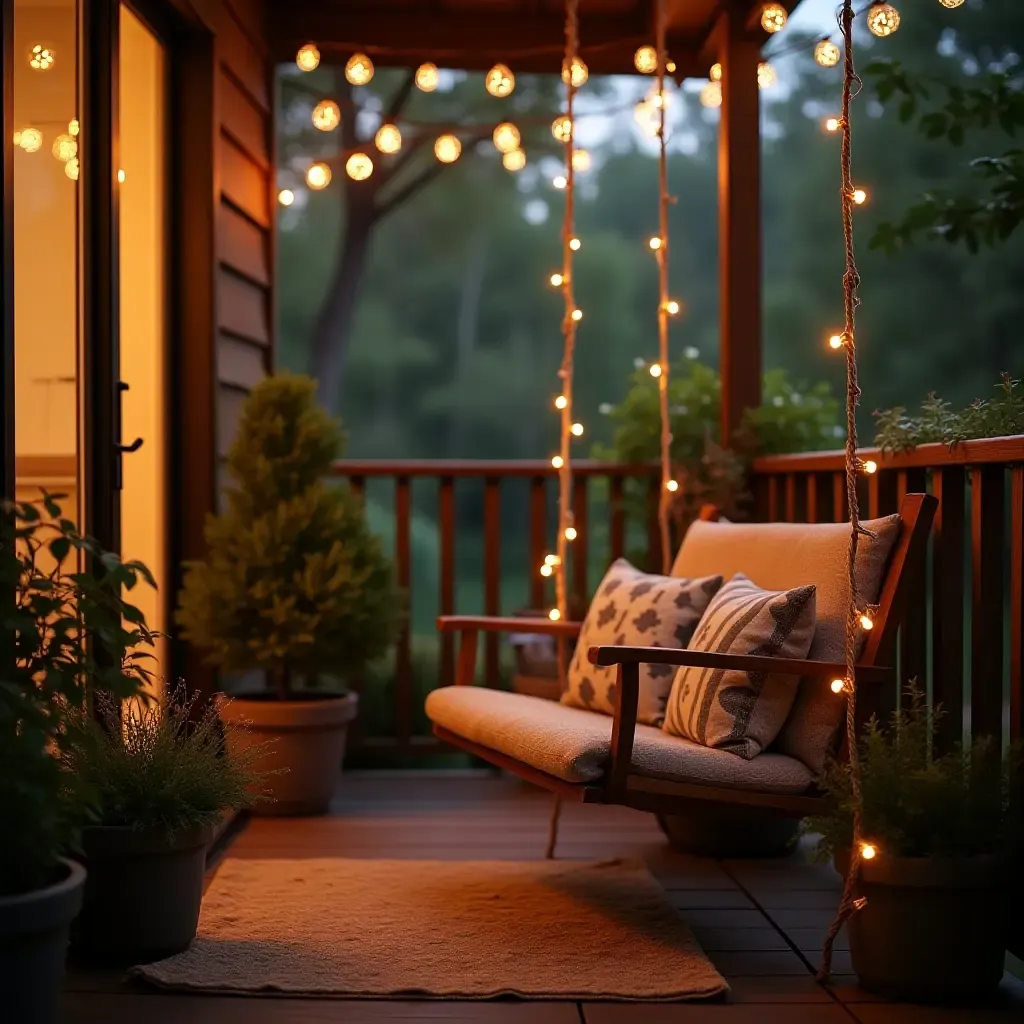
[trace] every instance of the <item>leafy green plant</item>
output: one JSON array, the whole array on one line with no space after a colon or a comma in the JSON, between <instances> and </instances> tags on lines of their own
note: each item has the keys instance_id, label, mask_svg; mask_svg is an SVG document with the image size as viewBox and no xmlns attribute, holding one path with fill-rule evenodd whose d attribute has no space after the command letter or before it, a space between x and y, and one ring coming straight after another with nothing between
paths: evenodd
<instances>
[{"instance_id":1,"label":"leafy green plant","mask_svg":"<svg viewBox=\"0 0 1024 1024\"><path fill-rule=\"evenodd\" d=\"M204 561L188 563L177 616L184 637L204 651L209 662L229 671L268 670L281 700L290 698L297 674L312 684L324 673L342 677L384 653L395 636L400 614L400 597L393 584L391 565L367 524L363 504L347 486L326 479L343 446L342 427L316 404L316 384L308 378L283 374L264 380L248 396L226 466L231 480L222 514L208 518L206 533L208 552Z\"/></svg>"},{"instance_id":2,"label":"leafy green plant","mask_svg":"<svg viewBox=\"0 0 1024 1024\"><path fill-rule=\"evenodd\" d=\"M964 409L956 410L947 402L932 392L925 401L916 415L908 415L904 406L876 412L876 445L886 451L904 451L926 443L944 443L953 448L959 441L1024 433L1024 394L1019 390L1021 382L1005 372L994 399L978 399Z\"/></svg>"},{"instance_id":3,"label":"leafy green plant","mask_svg":"<svg viewBox=\"0 0 1024 1024\"><path fill-rule=\"evenodd\" d=\"M0 800L4 815L5 837L0 846L0 893L24 892L52 881L59 857L73 845L77 832L94 807L95 793L84 779L62 773L59 758L69 750L69 726L86 712L91 695L121 699L139 695L151 676L147 666L156 637L146 626L142 612L123 596L140 582L156 586L147 568L138 561L125 562L82 533L61 512L58 496L47 496L38 502L4 503L0 515L0 599L5 603L0 623Z\"/></svg>"},{"instance_id":4,"label":"leafy green plant","mask_svg":"<svg viewBox=\"0 0 1024 1024\"><path fill-rule=\"evenodd\" d=\"M262 744L249 745L240 751L229 754L224 731L240 727L222 722L212 704L196 709L197 694L188 697L181 682L162 703L133 701L125 705L106 694L97 701L96 714L79 720L62 760L68 776L78 779L96 795L98 824L164 831L169 838L182 831L218 822L223 811L253 804L252 786L260 780L252 765L263 752Z\"/></svg>"},{"instance_id":5,"label":"leafy green plant","mask_svg":"<svg viewBox=\"0 0 1024 1024\"><path fill-rule=\"evenodd\" d=\"M862 834L888 856L961 858L989 854L1007 854L1020 848L1022 823L1019 786L1021 761L1019 745L1001 756L996 741L982 737L969 746L959 745L942 756L933 756L934 740L942 708L929 709L921 690L911 683L908 706L895 712L887 729L871 718L859 743L864 818ZM852 840L854 803L848 762L830 762L822 781L829 809L805 821L805 832L819 836L818 854L824 859L849 848Z\"/></svg>"}]
</instances>

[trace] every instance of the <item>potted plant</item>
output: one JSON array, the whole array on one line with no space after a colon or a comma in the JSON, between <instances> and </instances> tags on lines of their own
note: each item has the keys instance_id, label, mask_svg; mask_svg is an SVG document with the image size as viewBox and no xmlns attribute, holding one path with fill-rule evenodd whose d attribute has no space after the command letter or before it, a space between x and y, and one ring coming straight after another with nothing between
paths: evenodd
<instances>
[{"instance_id":1,"label":"potted plant","mask_svg":"<svg viewBox=\"0 0 1024 1024\"><path fill-rule=\"evenodd\" d=\"M895 999L918 1002L939 1002L978 998L994 990L1002 979L1008 935L1011 867L1021 850L1020 751L1014 746L1001 756L998 745L986 737L934 756L935 726L942 709L929 710L920 691L911 686L908 705L894 714L888 729L871 719L861 740L862 840L869 856L861 860L859 892L866 904L847 921L853 966L863 988ZM824 783L830 809L806 822L806 830L820 835L818 851L845 874L853 835L854 802L848 766L835 762L827 768Z\"/></svg>"},{"instance_id":2,"label":"potted plant","mask_svg":"<svg viewBox=\"0 0 1024 1024\"><path fill-rule=\"evenodd\" d=\"M49 1024L56 1021L69 926L81 904L85 872L80 864L66 857L94 805L94 794L83 779L63 773L59 759L69 750L71 725L85 713L90 693L108 693L113 700L139 695L149 678L145 662L154 641L139 611L121 596L141 579L154 585L148 570L138 562L124 562L78 532L73 523L62 517L54 496L37 503L5 503L0 510L0 600L4 605L0 621L0 804L4 813L4 836L0 846L0 986L5 1014L20 1024Z\"/></svg>"},{"instance_id":3,"label":"potted plant","mask_svg":"<svg viewBox=\"0 0 1024 1024\"><path fill-rule=\"evenodd\" d=\"M97 713L80 720L63 759L66 771L96 794L98 820L81 831L81 851L87 873L82 910L71 929L72 946L89 958L129 963L153 961L185 950L195 937L202 898L207 848L222 813L252 804L251 786L258 780L249 766L259 751L254 746L234 755L227 753L216 708L196 706L197 695L187 696L183 682L163 701L122 704L107 697L98 701Z\"/></svg>"},{"instance_id":4,"label":"potted plant","mask_svg":"<svg viewBox=\"0 0 1024 1024\"><path fill-rule=\"evenodd\" d=\"M256 767L268 774L268 801L257 808L259 814L312 814L325 812L337 784L348 726L358 710L356 694L322 686L328 677L345 683L365 664L385 652L396 634L400 606L390 563L368 527L362 503L347 485L329 479L331 467L343 449L342 427L315 403L315 383L307 378L282 374L264 380L248 396L226 465L230 479L222 513L207 520L207 558L187 565L178 616L184 637L205 652L209 662L228 673L263 671L271 686L239 693L221 709L224 722L246 722L248 731L229 733L229 748L273 738Z\"/></svg>"}]
</instances>

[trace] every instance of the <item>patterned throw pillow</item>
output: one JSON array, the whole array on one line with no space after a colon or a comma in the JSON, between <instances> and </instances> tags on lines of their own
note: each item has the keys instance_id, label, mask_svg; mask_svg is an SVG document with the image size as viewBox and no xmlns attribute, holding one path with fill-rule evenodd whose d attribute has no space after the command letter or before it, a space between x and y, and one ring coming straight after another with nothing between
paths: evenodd
<instances>
[{"instance_id":1,"label":"patterned throw pillow","mask_svg":"<svg viewBox=\"0 0 1024 1024\"><path fill-rule=\"evenodd\" d=\"M723 583L721 575L694 580L645 574L621 558L613 563L597 590L586 617L568 672L567 689L561 700L565 704L606 714L614 714L618 666L600 667L591 664L587 656L590 647L604 645L685 648L710 601ZM658 727L663 720L674 669L666 665L641 665L637 722Z\"/></svg>"},{"instance_id":2,"label":"patterned throw pillow","mask_svg":"<svg viewBox=\"0 0 1024 1024\"><path fill-rule=\"evenodd\" d=\"M753 759L773 742L782 729L796 697L799 683L797 676L772 673L683 667L677 671L668 702L664 730L712 748L726 749L746 759ZM697 651L804 659L809 653L816 625L816 589L813 584L782 592L762 590L740 573L720 589L705 613L688 649Z\"/></svg>"}]
</instances>

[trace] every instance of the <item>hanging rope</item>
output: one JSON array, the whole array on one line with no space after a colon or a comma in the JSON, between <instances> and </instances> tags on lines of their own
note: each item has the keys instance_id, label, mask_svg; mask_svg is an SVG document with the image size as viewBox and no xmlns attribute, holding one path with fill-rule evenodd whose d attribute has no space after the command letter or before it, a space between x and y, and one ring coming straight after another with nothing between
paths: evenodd
<instances>
[{"instance_id":1,"label":"hanging rope","mask_svg":"<svg viewBox=\"0 0 1024 1024\"><path fill-rule=\"evenodd\" d=\"M852 143L850 113L851 101L859 93L862 83L855 70L852 26L855 15L852 0L843 0L839 18L845 52L841 122L842 212L845 252L845 267L843 281L845 322L843 340L846 351L847 384L846 389L847 435L845 453L846 486L851 528L848 555L849 600L845 652L846 736L854 811L850 859L839 909L824 942L819 980L827 979L831 971L832 950L835 939L848 918L866 904L857 894L862 855L862 805L860 765L856 724L856 687L855 668L862 613L856 587L855 563L860 535L871 535L861 526L857 490L858 473L861 465L857 452L856 411L861 393L857 374L855 318L859 300L860 276L856 265L853 234L854 187L852 177Z\"/></svg>"}]
</instances>

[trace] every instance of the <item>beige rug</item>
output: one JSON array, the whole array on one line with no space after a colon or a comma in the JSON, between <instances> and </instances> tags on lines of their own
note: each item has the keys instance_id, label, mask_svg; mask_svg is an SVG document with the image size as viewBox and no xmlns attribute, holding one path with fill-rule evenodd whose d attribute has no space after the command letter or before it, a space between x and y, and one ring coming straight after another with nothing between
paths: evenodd
<instances>
[{"instance_id":1,"label":"beige rug","mask_svg":"<svg viewBox=\"0 0 1024 1024\"><path fill-rule=\"evenodd\" d=\"M724 993L728 988L644 865L638 862L452 862L325 859L261 860L227 859L205 896L197 939L188 951L158 963L132 969L134 975L166 988L227 993L276 993L343 997L484 999L507 996L529 999L654 1000L704 999Z\"/></svg>"}]
</instances>

